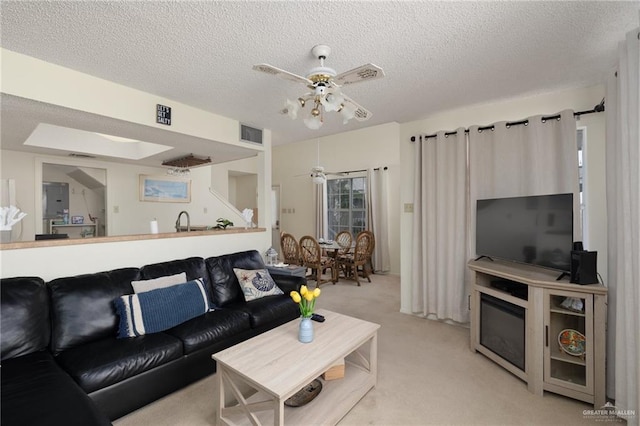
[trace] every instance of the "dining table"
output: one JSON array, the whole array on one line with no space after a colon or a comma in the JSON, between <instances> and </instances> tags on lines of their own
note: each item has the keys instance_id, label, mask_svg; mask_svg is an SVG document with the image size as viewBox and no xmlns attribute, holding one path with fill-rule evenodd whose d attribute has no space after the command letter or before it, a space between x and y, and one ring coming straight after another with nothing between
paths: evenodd
<instances>
[{"instance_id":1,"label":"dining table","mask_svg":"<svg viewBox=\"0 0 640 426\"><path fill-rule=\"evenodd\" d=\"M332 282L334 283L339 280L338 256L340 250L345 249L337 241L331 240L325 240L319 239L318 243L321 249L326 251L328 256L332 258L335 266L331 268L332 274Z\"/></svg>"}]
</instances>

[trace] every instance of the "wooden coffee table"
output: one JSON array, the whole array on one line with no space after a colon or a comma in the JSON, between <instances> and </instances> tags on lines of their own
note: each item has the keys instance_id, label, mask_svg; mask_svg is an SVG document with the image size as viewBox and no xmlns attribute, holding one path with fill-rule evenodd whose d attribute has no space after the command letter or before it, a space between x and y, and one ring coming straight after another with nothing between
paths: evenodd
<instances>
[{"instance_id":1,"label":"wooden coffee table","mask_svg":"<svg viewBox=\"0 0 640 426\"><path fill-rule=\"evenodd\" d=\"M322 323L314 322L314 341L306 344L297 341L299 320L292 321L227 349L212 355L217 364L216 420L218 425L252 424L297 425L320 424L335 425L377 383L377 331L380 325L325 310L318 310L327 320ZM343 378L329 381L322 380L323 390L313 401L301 407L285 407L283 402L344 358L345 364L345 374ZM248 387L256 391L248 399L240 390ZM227 406L228 396L236 402Z\"/></svg>"}]
</instances>

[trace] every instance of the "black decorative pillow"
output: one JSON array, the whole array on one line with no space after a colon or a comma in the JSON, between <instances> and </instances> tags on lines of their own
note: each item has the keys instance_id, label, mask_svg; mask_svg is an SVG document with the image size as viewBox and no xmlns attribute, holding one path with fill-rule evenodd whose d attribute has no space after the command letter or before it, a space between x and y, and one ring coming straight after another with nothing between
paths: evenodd
<instances>
[{"instance_id":1,"label":"black decorative pillow","mask_svg":"<svg viewBox=\"0 0 640 426\"><path fill-rule=\"evenodd\" d=\"M243 290L245 301L249 301L271 295L276 295L283 294L282 290L278 287L266 269L248 270L234 268L234 271Z\"/></svg>"}]
</instances>

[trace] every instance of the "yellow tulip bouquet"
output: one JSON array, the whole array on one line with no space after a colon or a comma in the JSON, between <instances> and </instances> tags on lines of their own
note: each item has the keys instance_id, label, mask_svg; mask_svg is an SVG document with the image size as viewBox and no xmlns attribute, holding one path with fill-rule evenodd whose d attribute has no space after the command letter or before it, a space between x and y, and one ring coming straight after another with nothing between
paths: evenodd
<instances>
[{"instance_id":1,"label":"yellow tulip bouquet","mask_svg":"<svg viewBox=\"0 0 640 426\"><path fill-rule=\"evenodd\" d=\"M306 285L302 285L299 293L296 291L292 291L290 295L294 302L299 304L299 306L302 317L309 318L313 315L316 300L319 296L321 292L319 288L316 288L312 291L308 289Z\"/></svg>"}]
</instances>

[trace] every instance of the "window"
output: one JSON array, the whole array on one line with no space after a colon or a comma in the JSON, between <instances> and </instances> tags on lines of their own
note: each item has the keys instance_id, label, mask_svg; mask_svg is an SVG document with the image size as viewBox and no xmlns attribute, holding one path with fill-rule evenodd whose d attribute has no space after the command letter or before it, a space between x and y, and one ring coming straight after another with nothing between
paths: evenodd
<instances>
[{"instance_id":1,"label":"window","mask_svg":"<svg viewBox=\"0 0 640 426\"><path fill-rule=\"evenodd\" d=\"M366 186L366 177L356 177L332 179L327 181L327 203L328 237L333 240L337 234L344 230L349 230L353 236L366 229L367 219Z\"/></svg>"}]
</instances>

